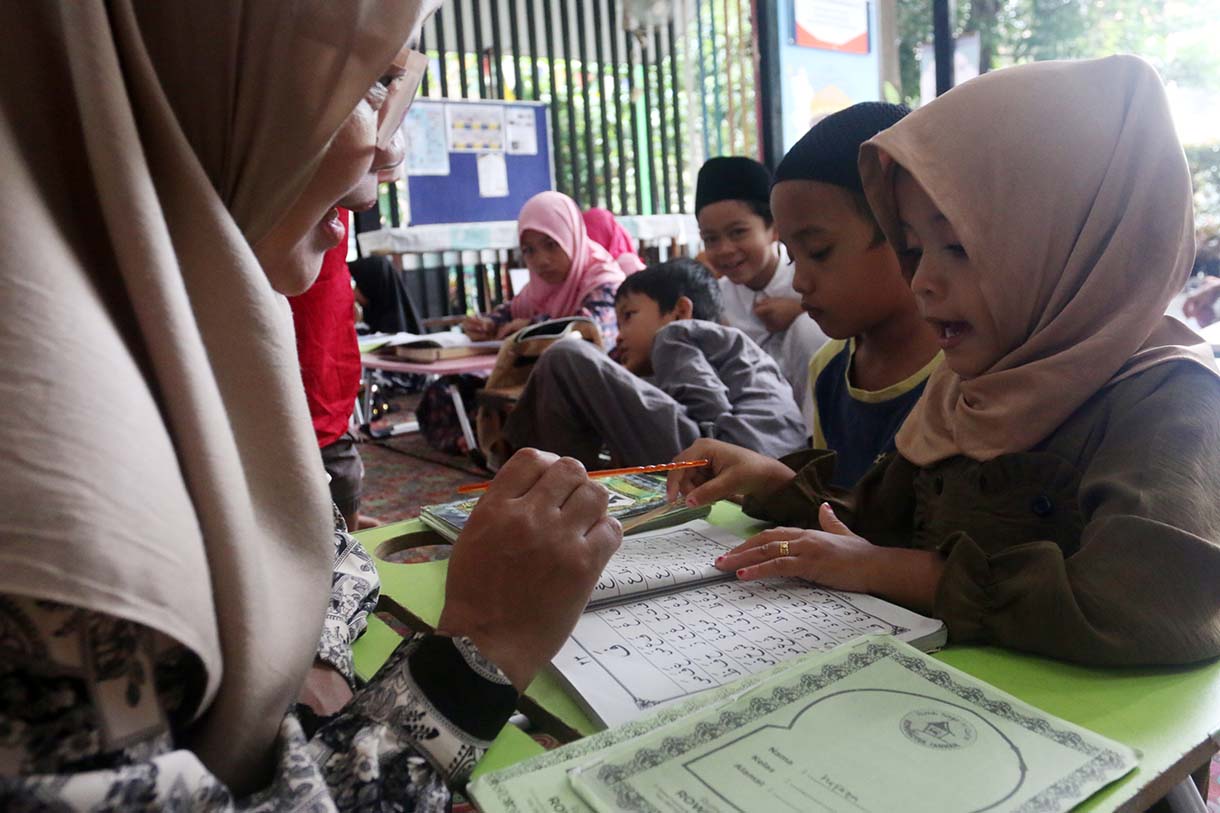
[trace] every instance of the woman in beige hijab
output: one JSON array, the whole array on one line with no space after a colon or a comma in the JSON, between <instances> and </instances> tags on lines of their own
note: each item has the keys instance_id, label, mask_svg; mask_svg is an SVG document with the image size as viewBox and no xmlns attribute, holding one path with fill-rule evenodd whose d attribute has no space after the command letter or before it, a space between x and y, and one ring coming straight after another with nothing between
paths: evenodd
<instances>
[{"instance_id":1,"label":"woman in beige hijab","mask_svg":"<svg viewBox=\"0 0 1220 813\"><path fill-rule=\"evenodd\" d=\"M907 269L922 314L937 329L946 358L897 436L898 452L880 460L849 495L825 487L834 458L810 452L776 461L715 460L716 489L749 493L748 512L791 525L755 536L719 563L744 578L794 574L833 588L873 592L945 619L953 642L993 643L1077 661L1105 664L1182 663L1220 655L1220 466L1220 380L1206 343L1164 312L1190 272L1194 244L1189 176L1160 79L1147 64L1133 57L1046 63L1010 68L971 81L911 114L864 145L859 162L870 204Z\"/></svg>"},{"instance_id":2,"label":"woman in beige hijab","mask_svg":"<svg viewBox=\"0 0 1220 813\"><path fill-rule=\"evenodd\" d=\"M620 535L606 515L606 495L575 462L527 451L508 461L454 549L440 634L406 641L374 681L308 739L292 707L316 659L318 675L342 671L376 576L331 512L307 416L284 295L308 288L335 236L334 209L387 163L392 137L414 88L407 70L422 59L403 50L436 2L241 0L25 4L8 10L0 67L13 80L0 89L0 221L10 238L0 278L0 561L0 808L336 809L356 806L438 810L507 718L521 689L564 641Z\"/></svg>"}]
</instances>

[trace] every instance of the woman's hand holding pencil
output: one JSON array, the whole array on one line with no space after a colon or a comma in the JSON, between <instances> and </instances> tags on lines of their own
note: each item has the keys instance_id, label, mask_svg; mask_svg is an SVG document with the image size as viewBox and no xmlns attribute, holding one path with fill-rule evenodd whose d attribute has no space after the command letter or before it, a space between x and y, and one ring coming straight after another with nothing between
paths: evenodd
<instances>
[{"instance_id":1,"label":"woman's hand holding pencil","mask_svg":"<svg viewBox=\"0 0 1220 813\"><path fill-rule=\"evenodd\" d=\"M606 514L609 496L605 487L590 480L580 462L533 449L522 449L506 463L471 514L451 553L447 575L445 604L437 628L441 634L467 637L508 676L518 691L524 691L539 669L551 660L571 632L605 566L622 541L620 523Z\"/></svg>"}]
</instances>

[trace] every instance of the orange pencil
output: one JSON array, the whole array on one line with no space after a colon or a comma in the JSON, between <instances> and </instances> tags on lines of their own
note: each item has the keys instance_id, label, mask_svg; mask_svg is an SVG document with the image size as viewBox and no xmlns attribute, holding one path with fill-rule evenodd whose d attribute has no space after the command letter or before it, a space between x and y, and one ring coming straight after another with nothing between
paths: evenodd
<instances>
[{"instance_id":1,"label":"orange pencil","mask_svg":"<svg viewBox=\"0 0 1220 813\"><path fill-rule=\"evenodd\" d=\"M621 475L658 473L681 469L703 467L711 464L709 459L698 459L689 461L601 470L589 473L589 478L600 478ZM487 489L491 484L490 480L484 482L462 485L457 489L458 493L469 493Z\"/></svg>"}]
</instances>

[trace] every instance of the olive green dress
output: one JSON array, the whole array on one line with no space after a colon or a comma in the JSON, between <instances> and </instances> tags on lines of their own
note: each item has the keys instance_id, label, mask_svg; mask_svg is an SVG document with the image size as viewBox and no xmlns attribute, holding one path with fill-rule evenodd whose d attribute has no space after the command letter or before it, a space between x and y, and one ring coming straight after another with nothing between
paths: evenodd
<instances>
[{"instance_id":1,"label":"olive green dress","mask_svg":"<svg viewBox=\"0 0 1220 813\"><path fill-rule=\"evenodd\" d=\"M817 508L826 499L852 531L876 544L941 551L948 559L935 599L935 615L947 623L952 643L989 643L1090 664L1165 664L1189 662L1220 655L1220 379L1200 366L1185 362L1159 365L1099 391L1036 448L982 462L959 456L920 469L895 452L882 457L850 493L825 487L833 473L834 453L823 450L800 452L783 459L798 475L779 492L745 501L746 513L781 524L818 528Z\"/></svg>"}]
</instances>

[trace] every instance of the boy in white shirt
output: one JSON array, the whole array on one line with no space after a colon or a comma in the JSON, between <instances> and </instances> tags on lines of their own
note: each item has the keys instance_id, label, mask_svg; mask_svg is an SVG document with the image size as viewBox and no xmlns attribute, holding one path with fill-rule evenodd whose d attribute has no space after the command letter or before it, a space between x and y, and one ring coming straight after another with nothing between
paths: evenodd
<instances>
[{"instance_id":1,"label":"boy in white shirt","mask_svg":"<svg viewBox=\"0 0 1220 813\"><path fill-rule=\"evenodd\" d=\"M771 174L759 163L749 158L737 156L710 158L699 171L696 193L696 214L705 248L704 257L718 277L723 305L722 322L742 330L775 360L791 386L809 431L813 425L813 408L808 376L810 359L827 340L817 324L802 311L800 296L792 287L793 267L781 253L770 209Z\"/></svg>"}]
</instances>

